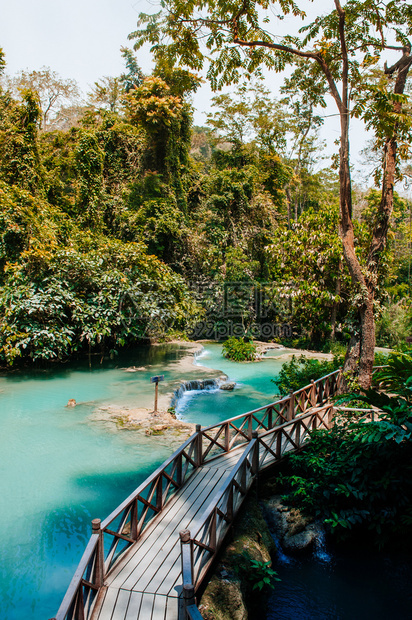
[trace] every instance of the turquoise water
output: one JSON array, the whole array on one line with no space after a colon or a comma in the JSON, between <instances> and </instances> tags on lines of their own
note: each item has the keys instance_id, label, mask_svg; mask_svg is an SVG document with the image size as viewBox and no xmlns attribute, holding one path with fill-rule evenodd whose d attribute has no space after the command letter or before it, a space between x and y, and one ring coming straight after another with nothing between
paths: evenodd
<instances>
[{"instance_id":1,"label":"turquoise water","mask_svg":"<svg viewBox=\"0 0 412 620\"><path fill-rule=\"evenodd\" d=\"M112 424L96 415L96 408L109 404L132 406L151 406L153 397L153 386L148 379L155 374L165 374L165 383L160 385L162 391L179 377L176 364L186 352L176 345L165 345L160 347L141 347L125 359L89 370L87 366L69 366L45 372L18 373L0 378L0 492L1 512L0 543L0 595L2 620L43 620L55 614L80 558L90 534L90 520L96 517L104 518L156 467L170 454L171 449L158 438L143 438L131 431L120 431ZM220 345L211 345L196 363L218 368L240 383L234 392L205 393L186 402L182 416L202 424L209 424L263 404L275 392L275 385L269 381L280 362L239 365L222 360ZM127 373L122 366L147 366L147 371ZM74 409L65 406L72 397L79 403Z\"/></svg>"},{"instance_id":2,"label":"turquoise water","mask_svg":"<svg viewBox=\"0 0 412 620\"><path fill-rule=\"evenodd\" d=\"M257 408L278 398L276 385L271 379L275 379L281 368L284 358L278 358L285 354L285 349L272 350L260 362L246 363L238 363L222 358L222 345L214 344L207 344L202 352L196 356L196 363L211 368L219 369L224 374L228 376L228 380L236 382L235 390L228 392L220 390L187 392L181 400L177 408L178 415L186 420L206 426L211 425L228 418Z\"/></svg>"},{"instance_id":3,"label":"turquoise water","mask_svg":"<svg viewBox=\"0 0 412 620\"><path fill-rule=\"evenodd\" d=\"M165 374L166 381L159 388L164 391L179 379L189 378L180 374L179 362L187 352L176 345L165 345L160 347L142 347L124 359L90 370L85 366L69 366L46 372L20 373L0 378L0 498L1 516L0 541L0 620L44 620L53 616L57 610L90 535L90 520L96 517L104 518L171 453L170 447L162 444L160 437L143 438L135 432L119 430L103 416L96 414L96 408L109 404L150 407L154 390L149 380L152 374ZM371 557L352 552L345 556L334 554L326 562L311 558L285 561L280 558L275 567L282 579L271 598L272 609L267 619L336 619L410 617L411 601L409 583L411 563L397 558L379 555ZM188 374L202 376L201 364L219 370L237 383L234 392L213 391L187 393L178 408L181 418L207 425L260 406L272 400L277 388L271 380L278 372L283 361L276 358L286 351L268 353L274 358L251 364L236 364L221 358L221 345L208 344L196 362L199 367ZM148 367L144 372L125 373L124 366ZM65 407L71 397L79 403L74 409Z\"/></svg>"}]
</instances>

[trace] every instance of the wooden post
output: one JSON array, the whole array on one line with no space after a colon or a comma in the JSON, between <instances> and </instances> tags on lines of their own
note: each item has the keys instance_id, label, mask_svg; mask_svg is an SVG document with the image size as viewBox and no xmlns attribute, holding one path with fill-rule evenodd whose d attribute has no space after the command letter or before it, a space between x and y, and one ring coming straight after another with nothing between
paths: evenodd
<instances>
[{"instance_id":1,"label":"wooden post","mask_svg":"<svg viewBox=\"0 0 412 620\"><path fill-rule=\"evenodd\" d=\"M289 397L288 412L287 418L289 422L290 421L294 419L295 415L294 407L295 403L295 396L292 390L291 389Z\"/></svg>"},{"instance_id":2,"label":"wooden post","mask_svg":"<svg viewBox=\"0 0 412 620\"><path fill-rule=\"evenodd\" d=\"M185 603L185 609L190 606L195 604L195 592L194 585L192 584L184 584L183 587L183 596Z\"/></svg>"},{"instance_id":3,"label":"wooden post","mask_svg":"<svg viewBox=\"0 0 412 620\"><path fill-rule=\"evenodd\" d=\"M74 612L74 616L75 620L86 620L84 604L84 599L82 586L80 585L79 589L78 589L75 597Z\"/></svg>"},{"instance_id":4,"label":"wooden post","mask_svg":"<svg viewBox=\"0 0 412 620\"><path fill-rule=\"evenodd\" d=\"M160 474L157 480L156 485L156 508L158 513L162 512L163 506L163 478L162 474Z\"/></svg>"},{"instance_id":5,"label":"wooden post","mask_svg":"<svg viewBox=\"0 0 412 620\"><path fill-rule=\"evenodd\" d=\"M180 530L181 551L182 569L183 586L186 584L193 585L193 572L194 574L193 565L193 554L192 543L191 539L190 530Z\"/></svg>"},{"instance_id":6,"label":"wooden post","mask_svg":"<svg viewBox=\"0 0 412 620\"><path fill-rule=\"evenodd\" d=\"M312 378L311 382L312 386L311 385L310 395L310 399L311 405L312 407L316 406L316 385L314 380Z\"/></svg>"},{"instance_id":7,"label":"wooden post","mask_svg":"<svg viewBox=\"0 0 412 620\"><path fill-rule=\"evenodd\" d=\"M295 424L295 443L296 443L299 448L300 446L300 438L301 424L300 420L297 420Z\"/></svg>"},{"instance_id":8,"label":"wooden post","mask_svg":"<svg viewBox=\"0 0 412 620\"><path fill-rule=\"evenodd\" d=\"M227 454L230 450L230 424L228 423L226 424L225 425L225 450Z\"/></svg>"},{"instance_id":9,"label":"wooden post","mask_svg":"<svg viewBox=\"0 0 412 620\"><path fill-rule=\"evenodd\" d=\"M176 483L177 483L179 487L181 487L183 482L182 478L183 474L183 461L182 454L181 454L177 457L176 474Z\"/></svg>"},{"instance_id":10,"label":"wooden post","mask_svg":"<svg viewBox=\"0 0 412 620\"><path fill-rule=\"evenodd\" d=\"M155 385L155 392L154 409L154 413L157 413L158 401L158 382L156 382Z\"/></svg>"},{"instance_id":11,"label":"wooden post","mask_svg":"<svg viewBox=\"0 0 412 620\"><path fill-rule=\"evenodd\" d=\"M227 505L226 513L229 521L230 523L233 519L233 482L230 486L228 494Z\"/></svg>"},{"instance_id":12,"label":"wooden post","mask_svg":"<svg viewBox=\"0 0 412 620\"><path fill-rule=\"evenodd\" d=\"M217 535L217 508L215 508L211 519L210 532L210 536L209 545L211 549L215 552L216 552Z\"/></svg>"},{"instance_id":13,"label":"wooden post","mask_svg":"<svg viewBox=\"0 0 412 620\"><path fill-rule=\"evenodd\" d=\"M316 405L320 405L323 404L324 400L323 398L324 390L324 386L322 381L319 381L318 384L318 397L316 403Z\"/></svg>"},{"instance_id":14,"label":"wooden post","mask_svg":"<svg viewBox=\"0 0 412 620\"><path fill-rule=\"evenodd\" d=\"M334 415L334 408L331 404L328 409L327 422L328 429L332 427L332 422Z\"/></svg>"},{"instance_id":15,"label":"wooden post","mask_svg":"<svg viewBox=\"0 0 412 620\"><path fill-rule=\"evenodd\" d=\"M197 435L195 441L196 441L195 448L195 459L196 467L200 467L203 463L202 446L202 440L201 425L197 424L195 428Z\"/></svg>"},{"instance_id":16,"label":"wooden post","mask_svg":"<svg viewBox=\"0 0 412 620\"><path fill-rule=\"evenodd\" d=\"M279 431L277 432L276 441L276 456L279 460L281 457L281 451L282 435L281 431Z\"/></svg>"},{"instance_id":17,"label":"wooden post","mask_svg":"<svg viewBox=\"0 0 412 620\"><path fill-rule=\"evenodd\" d=\"M256 441L252 457L252 473L257 476L257 475L259 471L259 444L258 433L256 430L252 432L252 438Z\"/></svg>"},{"instance_id":18,"label":"wooden post","mask_svg":"<svg viewBox=\"0 0 412 620\"><path fill-rule=\"evenodd\" d=\"M138 536L138 499L136 498L133 502L131 510L131 537L133 540L137 540Z\"/></svg>"},{"instance_id":19,"label":"wooden post","mask_svg":"<svg viewBox=\"0 0 412 620\"><path fill-rule=\"evenodd\" d=\"M157 412L158 402L158 384L160 381L164 381L164 375L156 375L158 376L153 376L150 378L150 382L155 383L155 393L154 410L154 414L158 413Z\"/></svg>"},{"instance_id":20,"label":"wooden post","mask_svg":"<svg viewBox=\"0 0 412 620\"><path fill-rule=\"evenodd\" d=\"M92 519L92 534L98 534L99 537L96 550L95 575L95 585L99 588L103 586L104 578L104 555L103 532L101 529L101 519Z\"/></svg>"},{"instance_id":21,"label":"wooden post","mask_svg":"<svg viewBox=\"0 0 412 620\"><path fill-rule=\"evenodd\" d=\"M246 492L247 481L246 472L246 466L245 461L244 461L241 467L240 485L240 489L243 494L247 493Z\"/></svg>"},{"instance_id":22,"label":"wooden post","mask_svg":"<svg viewBox=\"0 0 412 620\"><path fill-rule=\"evenodd\" d=\"M248 420L248 438L249 442L252 438L253 422L253 420L252 415L249 415Z\"/></svg>"},{"instance_id":23,"label":"wooden post","mask_svg":"<svg viewBox=\"0 0 412 620\"><path fill-rule=\"evenodd\" d=\"M268 430L272 429L273 427L273 409L274 408L270 407L268 409Z\"/></svg>"}]
</instances>

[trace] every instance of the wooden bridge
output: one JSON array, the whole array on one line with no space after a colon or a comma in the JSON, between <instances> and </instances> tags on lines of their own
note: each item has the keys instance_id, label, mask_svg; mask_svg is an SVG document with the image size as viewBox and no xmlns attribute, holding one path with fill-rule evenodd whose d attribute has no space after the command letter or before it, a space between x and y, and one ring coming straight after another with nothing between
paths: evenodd
<instances>
[{"instance_id":1,"label":"wooden bridge","mask_svg":"<svg viewBox=\"0 0 412 620\"><path fill-rule=\"evenodd\" d=\"M58 612L54 620L197 620L203 618L195 604L195 595L204 579L239 508L258 473L277 463L289 452L299 450L309 438L312 429L330 427L334 407L327 401L337 391L340 371L336 371L273 403L206 428L198 425L194 434L102 522L98 519L92 520L92 535Z\"/></svg>"}]
</instances>

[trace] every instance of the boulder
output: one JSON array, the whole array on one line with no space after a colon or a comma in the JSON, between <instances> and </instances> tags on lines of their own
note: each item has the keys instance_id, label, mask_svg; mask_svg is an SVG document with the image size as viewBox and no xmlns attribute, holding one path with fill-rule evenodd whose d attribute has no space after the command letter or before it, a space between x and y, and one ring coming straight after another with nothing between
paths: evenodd
<instances>
[{"instance_id":1,"label":"boulder","mask_svg":"<svg viewBox=\"0 0 412 620\"><path fill-rule=\"evenodd\" d=\"M320 528L318 524L311 522L308 518L304 517L298 509L284 505L280 496L276 496L271 499L264 502L263 505L264 512L270 527L278 539L282 548L286 553L293 554L299 554L311 550L315 544L320 534Z\"/></svg>"},{"instance_id":2,"label":"boulder","mask_svg":"<svg viewBox=\"0 0 412 620\"><path fill-rule=\"evenodd\" d=\"M221 390L229 391L233 391L236 385L236 382L226 382L219 386Z\"/></svg>"}]
</instances>

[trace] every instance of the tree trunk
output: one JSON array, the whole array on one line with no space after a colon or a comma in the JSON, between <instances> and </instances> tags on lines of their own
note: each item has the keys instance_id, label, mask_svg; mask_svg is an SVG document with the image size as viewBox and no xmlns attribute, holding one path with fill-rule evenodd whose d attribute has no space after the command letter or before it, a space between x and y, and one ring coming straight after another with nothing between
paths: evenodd
<instances>
[{"instance_id":1,"label":"tree trunk","mask_svg":"<svg viewBox=\"0 0 412 620\"><path fill-rule=\"evenodd\" d=\"M338 313L339 302L335 301L332 306L331 321L331 341L333 342L335 341L336 333L337 313ZM338 275L335 286L335 295L340 295L341 289L341 280L339 275ZM338 270L339 274L341 271L341 261L339 261Z\"/></svg>"},{"instance_id":2,"label":"tree trunk","mask_svg":"<svg viewBox=\"0 0 412 620\"><path fill-rule=\"evenodd\" d=\"M344 256L358 297L359 329L352 338L347 352L343 370L346 375L358 375L359 386L366 389L370 386L374 354L374 333L375 335L373 308L373 294L368 291L364 275L355 251L355 244L352 217L352 206L349 158L349 111L346 107L341 114L341 140L339 177L340 175L340 235L342 240ZM350 385L345 385L342 390L348 389Z\"/></svg>"}]
</instances>

